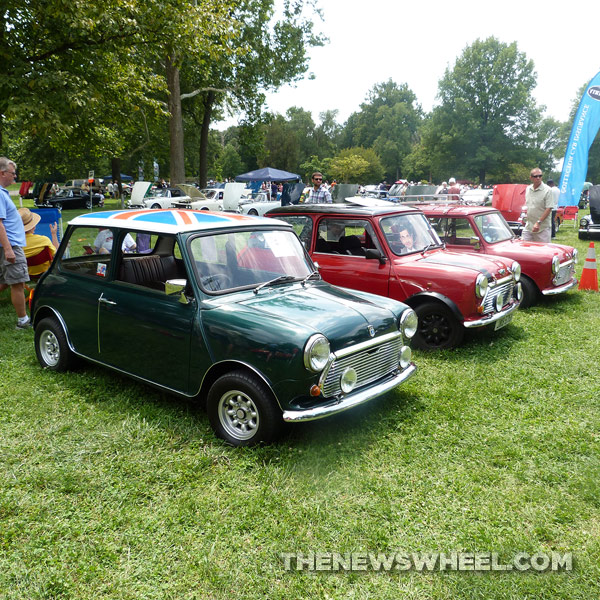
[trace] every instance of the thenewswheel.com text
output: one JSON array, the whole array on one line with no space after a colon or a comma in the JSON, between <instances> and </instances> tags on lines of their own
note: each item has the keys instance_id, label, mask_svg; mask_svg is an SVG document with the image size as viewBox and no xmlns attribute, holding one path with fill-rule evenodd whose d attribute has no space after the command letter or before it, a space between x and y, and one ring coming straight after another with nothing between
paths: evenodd
<instances>
[{"instance_id":1,"label":"thenewswheel.com text","mask_svg":"<svg viewBox=\"0 0 600 600\"><path fill-rule=\"evenodd\" d=\"M411 553L401 552L390 553L358 552L339 553L335 552L283 552L279 554L286 571L317 571L321 572L356 571L513 571L521 572L528 571L542 572L547 571L571 571L573 567L573 553L543 552L532 554L521 552L506 561L501 561L497 552L460 552L438 553L416 552Z\"/></svg>"}]
</instances>

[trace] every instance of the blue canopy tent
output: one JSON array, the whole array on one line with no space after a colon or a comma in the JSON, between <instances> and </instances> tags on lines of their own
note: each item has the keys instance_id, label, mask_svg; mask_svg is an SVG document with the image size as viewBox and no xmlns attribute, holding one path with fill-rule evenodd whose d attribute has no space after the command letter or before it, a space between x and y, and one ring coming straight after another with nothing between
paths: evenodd
<instances>
[{"instance_id":1,"label":"blue canopy tent","mask_svg":"<svg viewBox=\"0 0 600 600\"><path fill-rule=\"evenodd\" d=\"M236 176L235 180L239 182L266 181L276 182L295 181L301 181L301 177L300 175L268 167L260 169Z\"/></svg>"},{"instance_id":2,"label":"blue canopy tent","mask_svg":"<svg viewBox=\"0 0 600 600\"><path fill-rule=\"evenodd\" d=\"M301 182L302 179L300 175L285 171L267 167L263 168L240 175L235 178L237 182L249 182L253 193L257 192L260 187L261 182ZM290 203L287 200L288 187L287 183L284 187L284 196L286 199L286 203ZM272 193L269 187L269 195Z\"/></svg>"},{"instance_id":3,"label":"blue canopy tent","mask_svg":"<svg viewBox=\"0 0 600 600\"><path fill-rule=\"evenodd\" d=\"M124 174L121 173L120 176L121 181L132 181L134 177ZM108 180L112 180L113 178L112 174L111 174L104 176L99 178L99 179Z\"/></svg>"}]
</instances>

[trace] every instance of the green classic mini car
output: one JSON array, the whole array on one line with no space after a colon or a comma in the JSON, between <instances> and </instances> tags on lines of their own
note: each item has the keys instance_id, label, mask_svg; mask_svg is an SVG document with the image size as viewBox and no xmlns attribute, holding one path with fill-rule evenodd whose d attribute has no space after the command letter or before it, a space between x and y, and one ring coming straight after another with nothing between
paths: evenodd
<instances>
[{"instance_id":1,"label":"green classic mini car","mask_svg":"<svg viewBox=\"0 0 600 600\"><path fill-rule=\"evenodd\" d=\"M335 287L322 280L291 226L279 221L233 214L173 209L101 212L82 215L71 221L52 265L37 285L30 308L35 328L35 351L42 367L57 371L67 370L81 357L175 394L205 400L209 419L216 433L234 446L250 445L273 439L284 423L317 419L349 409L391 390L414 374L409 341L418 327L415 313L402 302Z\"/></svg>"}]
</instances>

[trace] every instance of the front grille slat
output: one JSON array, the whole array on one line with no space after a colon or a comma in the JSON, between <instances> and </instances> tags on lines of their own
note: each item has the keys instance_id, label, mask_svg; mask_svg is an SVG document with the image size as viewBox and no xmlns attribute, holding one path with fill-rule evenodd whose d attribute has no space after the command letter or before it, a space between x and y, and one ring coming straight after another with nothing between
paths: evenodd
<instances>
[{"instance_id":1,"label":"front grille slat","mask_svg":"<svg viewBox=\"0 0 600 600\"><path fill-rule=\"evenodd\" d=\"M498 295L502 295L503 300L502 305L505 306L513 296L514 292L514 281L510 281L492 288L488 288L488 292L483 302L484 310L484 314L495 311L495 300Z\"/></svg>"},{"instance_id":2,"label":"front grille slat","mask_svg":"<svg viewBox=\"0 0 600 600\"><path fill-rule=\"evenodd\" d=\"M341 394L339 382L341 375L348 366L354 368L357 374L357 380L356 389L362 387L395 371L398 367L400 349L402 345L402 339L400 335L397 338L377 346L348 355L340 359L336 359L330 368L322 387L324 397L331 397Z\"/></svg>"}]
</instances>

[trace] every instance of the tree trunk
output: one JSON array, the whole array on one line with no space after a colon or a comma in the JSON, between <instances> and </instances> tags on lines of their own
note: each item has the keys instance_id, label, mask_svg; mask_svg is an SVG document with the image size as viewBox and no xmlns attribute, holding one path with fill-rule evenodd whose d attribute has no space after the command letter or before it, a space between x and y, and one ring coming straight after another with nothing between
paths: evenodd
<instances>
[{"instance_id":1,"label":"tree trunk","mask_svg":"<svg viewBox=\"0 0 600 600\"><path fill-rule=\"evenodd\" d=\"M208 91L205 96L203 103L204 107L202 125L201 124L200 146L199 169L199 184L200 188L206 187L207 181L207 155L210 125L213 105L215 100L215 93L212 91Z\"/></svg>"},{"instance_id":2,"label":"tree trunk","mask_svg":"<svg viewBox=\"0 0 600 600\"><path fill-rule=\"evenodd\" d=\"M170 180L172 184L185 183L184 146L183 121L182 116L179 68L175 63L176 57L174 51L166 60L166 71L169 94L168 106L170 114L169 125L170 149Z\"/></svg>"}]
</instances>

